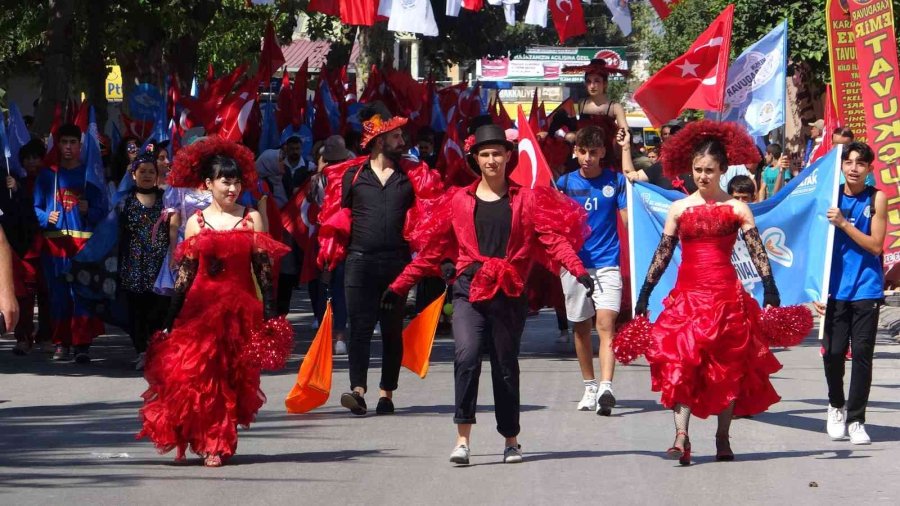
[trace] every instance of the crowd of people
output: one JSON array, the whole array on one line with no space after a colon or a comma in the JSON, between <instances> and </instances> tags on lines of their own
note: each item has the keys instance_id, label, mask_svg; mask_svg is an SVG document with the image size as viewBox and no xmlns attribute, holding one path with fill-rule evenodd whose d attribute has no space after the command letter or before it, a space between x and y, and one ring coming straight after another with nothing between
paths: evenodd
<instances>
[{"instance_id":1,"label":"crowd of people","mask_svg":"<svg viewBox=\"0 0 900 506\"><path fill-rule=\"evenodd\" d=\"M682 257L677 280L652 328L651 385L674 415L675 439L667 454L685 465L691 464L690 417L717 416L716 460L735 459L728 440L731 419L763 412L780 399L768 378L781 368L760 331L761 308L780 306L778 289L749 204L774 196L801 170L773 143L763 153L738 126L705 120L662 127L660 149L645 150L650 163L636 163L641 146L633 145L623 108L605 95L611 69L600 60L583 67L587 94L574 117L560 116L539 135L555 178L551 186L524 187L512 181L517 136L483 115L469 120L465 145L466 184L449 184L445 167L440 167L434 130L409 131L406 119L376 101L362 107L360 134L322 138L304 155L304 138L286 133L279 147L254 155L246 146L201 136L170 157L167 144L126 138L108 166L109 188L92 185L80 156L83 133L74 124L61 125L54 140L55 166L46 166L44 142L35 139L18 152L27 177L7 179L0 240L0 311L16 337L16 355L53 349L53 360L90 364L92 341L104 332L103 317L83 297L78 256L111 215L118 224L116 283L110 294L126 307L125 329L135 345L135 367L146 376L141 436L151 439L160 451L176 450L180 461L189 450L202 456L206 466L220 467L237 449L237 425L248 426L266 399L260 388L261 352L279 317L288 313L298 288L305 288L319 325L331 298L335 353L348 353L349 388L339 401L354 416L366 416L371 343L377 329L383 344L376 414L393 414L403 351L402 331L408 293L416 286L418 309L450 289L454 359L456 442L449 460L468 465L483 353L489 354L498 433L503 437L503 463L521 462L519 352L528 313L543 306L556 308L563 337L571 321L583 390L577 409L609 417L615 407L613 342L617 326L632 316L647 316L650 295L680 243ZM865 413L871 379L876 327L884 282L881 260L887 209L886 197L869 183L875 155L847 129L834 132L833 144L843 144L840 204L826 215L837 230L828 304L818 307L826 322L823 361L828 390L827 432L832 437L866 445ZM621 258L627 243L626 181L641 181L688 194L673 205L640 293L628 294ZM738 233L743 236L766 291L761 307L743 288L729 259ZM843 391L845 356L853 348L849 397ZM821 142L822 122L811 123L809 153ZM599 335L599 378L594 367L593 330Z\"/></svg>"}]
</instances>

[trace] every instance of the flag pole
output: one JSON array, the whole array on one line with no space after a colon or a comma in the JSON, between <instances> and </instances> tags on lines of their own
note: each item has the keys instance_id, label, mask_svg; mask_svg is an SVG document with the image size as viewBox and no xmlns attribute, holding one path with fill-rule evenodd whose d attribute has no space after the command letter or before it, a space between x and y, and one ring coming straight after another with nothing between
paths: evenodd
<instances>
[{"instance_id":1,"label":"flag pole","mask_svg":"<svg viewBox=\"0 0 900 506\"><path fill-rule=\"evenodd\" d=\"M7 178L12 177L11 172L9 161L8 151L6 146L4 146L4 158L6 169L7 174ZM13 194L12 188L8 188L9 196L12 200L12 192ZM0 128L4 128L1 124Z\"/></svg>"}]
</instances>

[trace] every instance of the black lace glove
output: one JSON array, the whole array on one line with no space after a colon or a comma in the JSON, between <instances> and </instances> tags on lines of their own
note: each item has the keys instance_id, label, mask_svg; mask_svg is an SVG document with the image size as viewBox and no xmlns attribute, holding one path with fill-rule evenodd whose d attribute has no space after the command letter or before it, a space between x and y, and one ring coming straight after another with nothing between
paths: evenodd
<instances>
[{"instance_id":1,"label":"black lace glove","mask_svg":"<svg viewBox=\"0 0 900 506\"><path fill-rule=\"evenodd\" d=\"M652 291L661 278L671 260L679 239L675 236L663 234L659 243L639 294L635 307L635 316L644 316L649 312L647 308Z\"/></svg>"},{"instance_id":2,"label":"black lace glove","mask_svg":"<svg viewBox=\"0 0 900 506\"><path fill-rule=\"evenodd\" d=\"M174 284L174 293L171 300L167 314L163 322L163 329L170 332L174 326L174 322L181 310L186 299L186 295L196 276L199 263L197 259L191 259L185 256L179 263Z\"/></svg>"},{"instance_id":3,"label":"black lace glove","mask_svg":"<svg viewBox=\"0 0 900 506\"><path fill-rule=\"evenodd\" d=\"M278 316L277 310L276 299L274 292L274 287L272 269L272 264L268 253L263 251L257 251L252 254L251 259L251 264L262 296L263 308L263 320L267 321Z\"/></svg>"},{"instance_id":4,"label":"black lace glove","mask_svg":"<svg viewBox=\"0 0 900 506\"><path fill-rule=\"evenodd\" d=\"M444 260L440 265L440 270L443 278L446 283L449 283L456 275L456 268L454 262L450 260Z\"/></svg>"},{"instance_id":5,"label":"black lace glove","mask_svg":"<svg viewBox=\"0 0 900 506\"><path fill-rule=\"evenodd\" d=\"M776 307L780 306L780 296L772 274L771 267L764 245L759 234L758 229L755 227L743 232L744 239L748 249L751 259L761 278L764 290L763 306L771 306Z\"/></svg>"},{"instance_id":6,"label":"black lace glove","mask_svg":"<svg viewBox=\"0 0 900 506\"><path fill-rule=\"evenodd\" d=\"M387 289L383 294L381 300L381 309L388 312L392 311L401 303L402 297L400 294L398 294L390 289Z\"/></svg>"},{"instance_id":7,"label":"black lace glove","mask_svg":"<svg viewBox=\"0 0 900 506\"><path fill-rule=\"evenodd\" d=\"M592 277L588 274L582 274L575 279L586 288L587 292L587 297L590 298L593 296L594 290L594 282Z\"/></svg>"}]
</instances>

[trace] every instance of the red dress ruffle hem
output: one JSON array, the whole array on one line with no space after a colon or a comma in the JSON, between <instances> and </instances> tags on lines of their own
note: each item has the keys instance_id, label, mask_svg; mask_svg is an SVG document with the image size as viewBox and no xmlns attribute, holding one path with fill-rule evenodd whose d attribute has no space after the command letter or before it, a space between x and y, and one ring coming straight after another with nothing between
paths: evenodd
<instances>
[{"instance_id":1,"label":"red dress ruffle hem","mask_svg":"<svg viewBox=\"0 0 900 506\"><path fill-rule=\"evenodd\" d=\"M734 400L736 417L761 413L780 400L768 377L781 369L781 365L770 351L761 331L759 305L744 289L730 260L741 220L729 205L703 205L690 208L681 215L679 224L682 258L675 287L664 302L664 309L653 326L652 337L654 344L646 355L650 365L653 391L661 392L661 403L669 409L681 403L691 408L692 414L702 418L722 412Z\"/></svg>"},{"instance_id":2,"label":"red dress ruffle hem","mask_svg":"<svg viewBox=\"0 0 900 506\"><path fill-rule=\"evenodd\" d=\"M143 395L144 405L140 411L143 427L137 438L149 437L162 454L176 448L180 458L188 447L200 456L219 454L225 459L234 454L237 444L237 425L248 427L267 398L260 389L260 369L240 356L253 331L263 325L262 306L251 269L251 253L255 250L267 251L275 263L287 248L266 235L244 228L220 232L205 227L200 233L182 244L178 253L199 259L198 271L170 334L153 341L148 349L145 374L149 387Z\"/></svg>"}]
</instances>

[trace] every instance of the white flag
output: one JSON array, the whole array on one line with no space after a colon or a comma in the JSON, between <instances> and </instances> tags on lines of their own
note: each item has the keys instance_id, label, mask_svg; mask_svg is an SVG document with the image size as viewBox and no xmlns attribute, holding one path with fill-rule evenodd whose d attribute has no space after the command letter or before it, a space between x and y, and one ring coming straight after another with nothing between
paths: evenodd
<instances>
[{"instance_id":1,"label":"white flag","mask_svg":"<svg viewBox=\"0 0 900 506\"><path fill-rule=\"evenodd\" d=\"M446 10L445 12L446 16L454 17L458 17L462 4L462 0L447 0L446 5Z\"/></svg>"},{"instance_id":2,"label":"white flag","mask_svg":"<svg viewBox=\"0 0 900 506\"><path fill-rule=\"evenodd\" d=\"M530 0L525 16L524 23L527 24L539 26L546 28L549 8L547 0Z\"/></svg>"},{"instance_id":3,"label":"white flag","mask_svg":"<svg viewBox=\"0 0 900 506\"><path fill-rule=\"evenodd\" d=\"M516 22L515 15L515 5L519 3L518 0L503 0L502 2L504 11L505 19L509 26L515 26Z\"/></svg>"},{"instance_id":4,"label":"white flag","mask_svg":"<svg viewBox=\"0 0 900 506\"><path fill-rule=\"evenodd\" d=\"M393 0L380 0L378 6L377 15L382 17L389 18L391 17L391 15Z\"/></svg>"},{"instance_id":5,"label":"white flag","mask_svg":"<svg viewBox=\"0 0 900 506\"><path fill-rule=\"evenodd\" d=\"M628 4L628 0L605 0L606 5L612 14L612 19L614 23L616 23L624 35L627 36L632 32L632 21L630 9Z\"/></svg>"},{"instance_id":6,"label":"white flag","mask_svg":"<svg viewBox=\"0 0 900 506\"><path fill-rule=\"evenodd\" d=\"M428 36L438 36L438 30L430 0L393 0L391 10L391 16L388 23L388 31L418 33Z\"/></svg>"}]
</instances>

